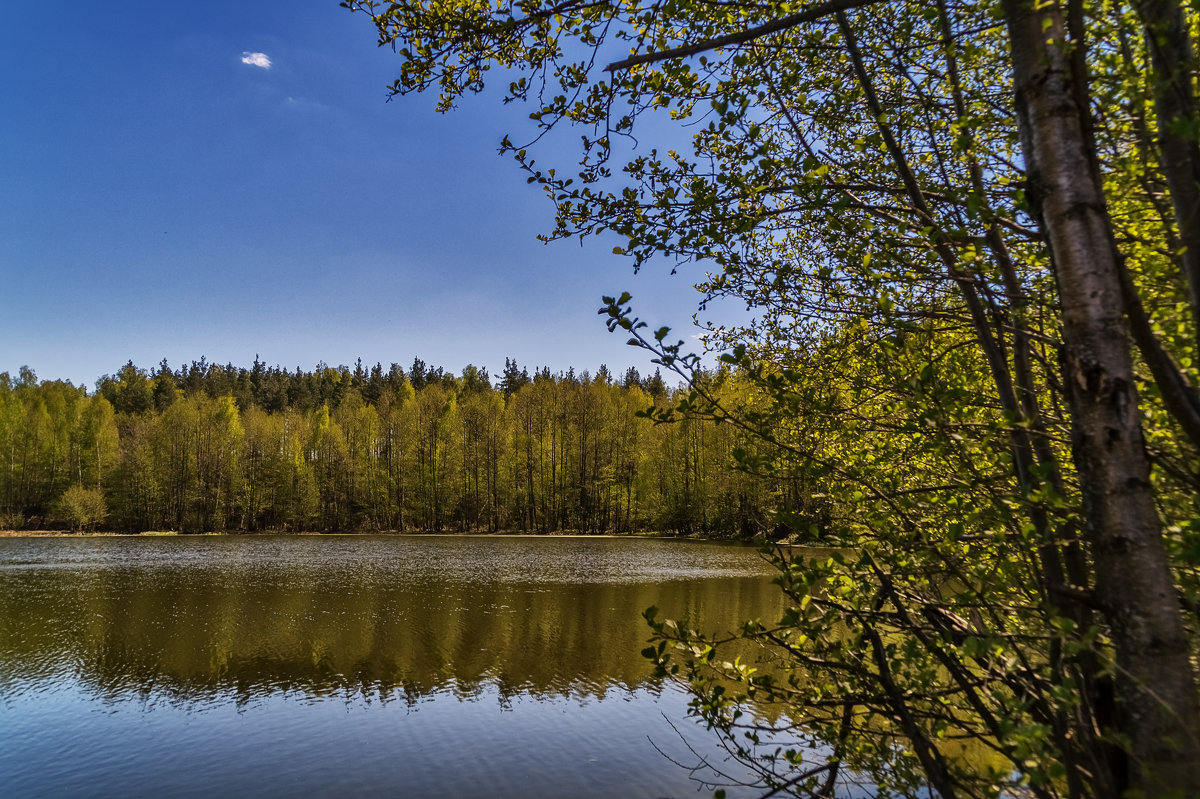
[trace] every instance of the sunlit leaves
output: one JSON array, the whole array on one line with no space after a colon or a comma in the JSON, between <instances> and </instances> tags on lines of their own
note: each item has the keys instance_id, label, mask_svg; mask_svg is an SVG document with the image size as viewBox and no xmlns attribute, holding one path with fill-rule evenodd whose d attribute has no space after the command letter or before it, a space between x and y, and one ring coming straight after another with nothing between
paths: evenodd
<instances>
[{"instance_id":1,"label":"sunlit leaves","mask_svg":"<svg viewBox=\"0 0 1200 799\"><path fill-rule=\"evenodd\" d=\"M647 653L663 672L688 678L698 715L724 735L734 754L758 765L766 788L782 787L801 761L787 748L757 757L769 730L745 728L736 697L765 692L837 748L833 760L871 774L879 793L918 794L943 770L970 796L1029 789L1045 797L1072 791L1059 762L1096 753L1094 709L1079 697L1106 679L1107 641L1091 619L1066 399L1058 372L1060 317L1049 252L1033 212L1012 107L1008 43L999 4L883 2L695 54L603 71L606 60L713 41L796 11L791 3L660 2L475 4L467 2L351 4L373 12L383 40L402 48L400 92L437 87L444 107L480 87L488 65L512 71L507 99L526 100L540 136L571 124L580 132L580 157L572 169L535 163L536 146L504 145L556 209L547 238L609 236L604 246L639 268L658 259L675 269L696 265L704 304L731 299L749 318L707 323L705 343L737 377L738 391L716 390L683 341L635 315L630 295L604 298L604 323L690 384L686 391L641 413L662 426L708 420L747 435L729 453L747 473L792 479L798 498L769 515L780 535L818 535L836 551L828 559L777 552L781 587L795 602L777 626L746 628L736 640L761 646L767 668L754 672L719 654L721 643L650 616L659 644ZM1196 377L1195 320L1177 279L1179 253L1150 134L1154 119L1143 44L1132 10L1087 9L1088 69L1095 75L1093 112L1111 215L1135 288L1151 302L1153 330L1190 378ZM1161 467L1154 475L1172 549L1190 559L1196 551L1194 449L1177 435L1149 376L1142 374L1148 446ZM1193 599L1200 582L1192 559L1177 575ZM816 790L820 777L802 775L798 790Z\"/></svg>"}]
</instances>

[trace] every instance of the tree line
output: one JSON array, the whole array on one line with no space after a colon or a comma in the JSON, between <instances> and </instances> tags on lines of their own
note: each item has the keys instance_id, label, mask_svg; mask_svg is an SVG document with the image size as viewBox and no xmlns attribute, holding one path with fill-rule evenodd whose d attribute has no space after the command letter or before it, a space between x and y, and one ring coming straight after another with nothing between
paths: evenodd
<instances>
[{"instance_id":1,"label":"tree line","mask_svg":"<svg viewBox=\"0 0 1200 799\"><path fill-rule=\"evenodd\" d=\"M612 533L657 531L715 536L750 536L773 527L776 510L796 510L807 504L796 481L739 469L733 454L745 445L738 430L693 420L658 426L643 414L655 402L670 409L675 397L658 372L645 379L632 367L617 381L603 365L595 374L522 369L510 358L495 385L487 370L468 365L458 376L415 359L411 367L319 366L312 371L269 368L256 359L251 369L197 361L173 371L165 362L149 372L130 363L97 381L94 394L65 381L41 381L25 367L16 378L0 373L0 527L102 526L117 531L497 531ZM726 370L709 376L715 389L730 395L743 390Z\"/></svg>"}]
</instances>

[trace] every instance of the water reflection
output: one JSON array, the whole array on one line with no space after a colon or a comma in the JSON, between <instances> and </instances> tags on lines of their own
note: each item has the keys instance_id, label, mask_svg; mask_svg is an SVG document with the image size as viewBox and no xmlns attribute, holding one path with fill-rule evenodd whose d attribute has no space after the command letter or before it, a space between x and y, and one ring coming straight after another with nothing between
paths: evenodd
<instances>
[{"instance_id":1,"label":"water reflection","mask_svg":"<svg viewBox=\"0 0 1200 799\"><path fill-rule=\"evenodd\" d=\"M680 763L724 756L709 735L686 720L686 698L677 688L656 683L640 653L648 632L639 614L651 603L717 631L749 617L777 615L779 597L754 549L663 541L575 539L346 538L0 539L0 793L7 797L272 796L653 797L695 795L698 786Z\"/></svg>"},{"instance_id":2,"label":"water reflection","mask_svg":"<svg viewBox=\"0 0 1200 799\"><path fill-rule=\"evenodd\" d=\"M222 539L155 541L109 539L3 542L0 558L0 694L45 690L67 672L101 697L148 696L193 702L231 692L244 699L274 692L300 692L314 696L354 694L411 701L439 691L474 696L484 684L496 687L500 698L517 694L604 697L607 692L649 685L650 669L639 653L648 634L639 614L653 603L674 617L693 619L707 629L730 629L746 618L775 615L778 596L764 577L766 570L753 549L643 541L554 539L345 538L341 539Z\"/></svg>"}]
</instances>

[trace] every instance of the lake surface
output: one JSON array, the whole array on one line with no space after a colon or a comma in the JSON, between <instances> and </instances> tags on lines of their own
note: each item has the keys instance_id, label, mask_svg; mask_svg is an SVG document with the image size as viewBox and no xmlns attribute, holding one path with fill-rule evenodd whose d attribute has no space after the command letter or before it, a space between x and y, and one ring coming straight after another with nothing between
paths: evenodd
<instances>
[{"instance_id":1,"label":"lake surface","mask_svg":"<svg viewBox=\"0 0 1200 799\"><path fill-rule=\"evenodd\" d=\"M781 599L754 547L648 539L513 537L322 537L0 538L0 795L7 797L275 796L651 797L712 795L685 769L701 755L722 762L713 737L686 716L687 699L676 686L656 681L641 653L649 633L640 613L651 604L704 630L730 630L748 618L777 618Z\"/></svg>"}]
</instances>

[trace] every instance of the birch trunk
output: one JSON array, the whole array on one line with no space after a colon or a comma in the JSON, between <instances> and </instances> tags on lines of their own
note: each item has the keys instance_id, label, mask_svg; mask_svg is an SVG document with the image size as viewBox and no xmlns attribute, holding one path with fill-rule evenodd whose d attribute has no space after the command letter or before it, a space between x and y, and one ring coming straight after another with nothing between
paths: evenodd
<instances>
[{"instance_id":1,"label":"birch trunk","mask_svg":"<svg viewBox=\"0 0 1200 799\"><path fill-rule=\"evenodd\" d=\"M1085 531L1092 551L1095 595L1109 622L1117 666L1118 730L1128 742L1130 787L1149 796L1200 796L1200 750L1195 683L1178 598L1163 541L1149 476L1122 301L1119 261L1084 122L1073 91L1063 15L1058 2L1004 1L1011 42L1017 110L1027 168L1029 199L1048 236L1063 313L1062 375L1070 397L1073 423L1073 452L1082 491Z\"/></svg>"}]
</instances>

